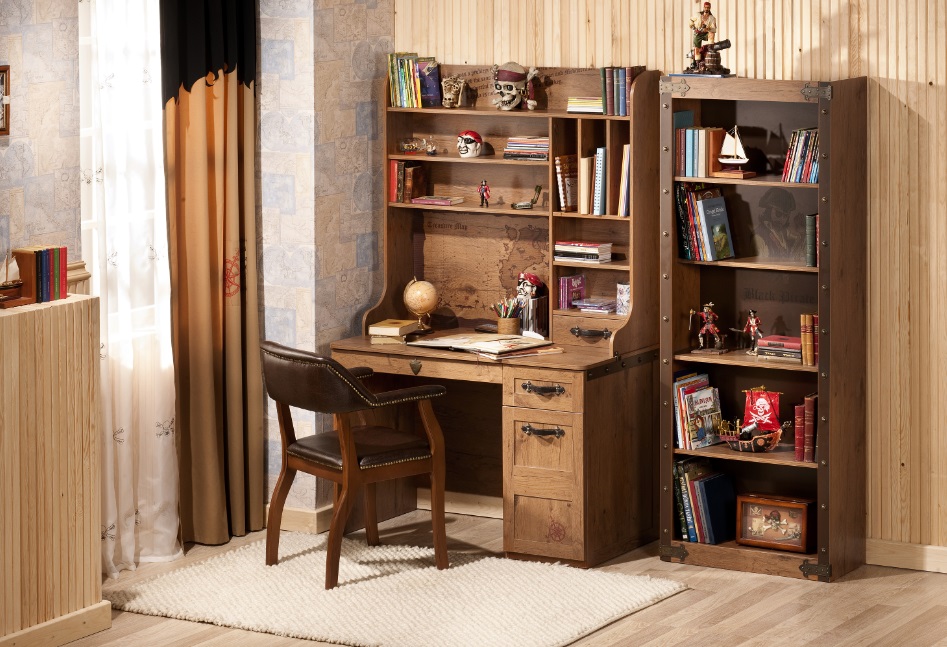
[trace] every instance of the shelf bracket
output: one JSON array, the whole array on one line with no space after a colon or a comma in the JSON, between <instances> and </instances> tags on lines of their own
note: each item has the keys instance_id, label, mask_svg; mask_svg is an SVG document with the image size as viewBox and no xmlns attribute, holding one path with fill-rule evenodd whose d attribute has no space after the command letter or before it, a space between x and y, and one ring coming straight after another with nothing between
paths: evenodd
<instances>
[{"instance_id":1,"label":"shelf bracket","mask_svg":"<svg viewBox=\"0 0 947 647\"><path fill-rule=\"evenodd\" d=\"M665 557L678 559L682 561L688 556L688 552L683 544L671 544L667 545L659 545L659 556L663 558Z\"/></svg>"},{"instance_id":2,"label":"shelf bracket","mask_svg":"<svg viewBox=\"0 0 947 647\"><path fill-rule=\"evenodd\" d=\"M806 101L824 99L831 100L832 96L832 85L820 86L811 86L807 83L800 91Z\"/></svg>"},{"instance_id":3,"label":"shelf bracket","mask_svg":"<svg viewBox=\"0 0 947 647\"><path fill-rule=\"evenodd\" d=\"M689 85L685 82L687 81L682 79L678 81L659 81L659 93L663 94L666 93L679 94L682 98L690 89Z\"/></svg>"},{"instance_id":4,"label":"shelf bracket","mask_svg":"<svg viewBox=\"0 0 947 647\"><path fill-rule=\"evenodd\" d=\"M812 563L806 558L799 567L799 569L805 578L809 578L813 576L822 577L827 579L831 577L831 564L824 564Z\"/></svg>"}]
</instances>

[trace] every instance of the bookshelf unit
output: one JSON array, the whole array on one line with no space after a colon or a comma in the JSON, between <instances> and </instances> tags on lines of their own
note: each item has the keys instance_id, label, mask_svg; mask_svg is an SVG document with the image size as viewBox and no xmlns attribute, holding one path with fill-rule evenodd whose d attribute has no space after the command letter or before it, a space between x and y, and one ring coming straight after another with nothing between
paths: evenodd
<instances>
[{"instance_id":1,"label":"bookshelf unit","mask_svg":"<svg viewBox=\"0 0 947 647\"><path fill-rule=\"evenodd\" d=\"M663 560L831 582L865 562L866 252L866 80L862 78L819 83L672 76L660 79L661 166L660 357L660 553ZM732 540L715 545L688 542L682 535L675 502L673 464L688 456L708 457L712 470L729 475L737 492L813 499L815 511L809 530L813 553L800 553L741 545ZM744 390L764 384L769 391L781 391L779 419L793 420L793 408L807 394L818 393L815 463L796 462L785 437L774 451L758 454L733 451L725 444L694 450L676 448L672 384L678 371L704 372L719 390L723 419L743 418ZM800 335L799 314L818 311L820 342L817 366L767 361L735 348L733 332L725 340L730 352L722 355L694 354L697 330L689 330L689 312L713 300L721 333L743 328L748 307L759 311L763 334ZM695 126L732 128L736 123L752 160L772 170L747 179L675 177L674 112L692 110ZM736 258L719 261L690 261L679 258L675 191L679 182L702 182L721 189L726 199ZM780 173L793 129L819 127L819 183L782 182ZM806 214L819 213L819 267L805 265L805 247L786 243ZM766 239L767 218L772 218L779 240Z\"/></svg>"},{"instance_id":2,"label":"bookshelf unit","mask_svg":"<svg viewBox=\"0 0 947 647\"><path fill-rule=\"evenodd\" d=\"M385 123L385 268L386 284L381 301L364 316L363 331L373 321L405 315L401 290L414 276L437 285L442 305L434 315L434 327L473 326L496 319L489 307L505 296L515 294L517 275L522 271L534 273L546 283L549 293L549 337L558 345L607 349L610 356L656 345L657 287L656 210L657 152L657 71L644 71L632 83L629 117L566 113L567 97L599 94L601 82L598 70L540 68L536 110L500 111L491 105L492 85L489 67L442 66L441 74L467 78L469 106L454 109L387 107ZM556 155L592 156L600 146L606 147L606 216L593 216L561 211L555 164ZM558 308L559 278L580 273L586 276L587 295L615 297L618 282L629 282L632 296L629 315L586 313ZM418 162L425 170L425 195L462 196L465 202L452 206L422 205L388 201L393 161ZM554 240L596 240L613 243L613 262L601 264L553 261ZM541 136L550 138L548 160L504 160L502 152L510 136ZM618 217L619 182L624 144L631 146L630 217ZM455 147L458 134L466 129L478 132L485 142L480 158L460 158ZM399 142L411 138L435 140L438 152L435 156L399 153ZM513 210L510 204L530 199L537 184L543 188L540 199L532 210ZM484 178L492 189L489 207L481 207L477 189Z\"/></svg>"}]
</instances>

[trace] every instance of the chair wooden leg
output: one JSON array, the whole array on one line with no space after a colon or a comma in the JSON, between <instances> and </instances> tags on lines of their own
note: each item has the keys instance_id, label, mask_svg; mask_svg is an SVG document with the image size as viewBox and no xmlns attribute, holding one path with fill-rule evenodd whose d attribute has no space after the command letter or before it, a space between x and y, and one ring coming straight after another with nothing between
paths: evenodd
<instances>
[{"instance_id":1,"label":"chair wooden leg","mask_svg":"<svg viewBox=\"0 0 947 647\"><path fill-rule=\"evenodd\" d=\"M271 499L269 512L267 521L265 565L274 565L278 563L281 516L287 496L296 475L296 470L286 468L285 463L277 482L276 488Z\"/></svg>"},{"instance_id":2,"label":"chair wooden leg","mask_svg":"<svg viewBox=\"0 0 947 647\"><path fill-rule=\"evenodd\" d=\"M445 524L445 467L443 462L435 466L430 475L431 489L431 504L432 526L436 565L439 570L447 569L449 565Z\"/></svg>"},{"instance_id":3,"label":"chair wooden leg","mask_svg":"<svg viewBox=\"0 0 947 647\"><path fill-rule=\"evenodd\" d=\"M327 544L325 589L334 588L338 582L341 542L348 517L351 511L356 492L352 492L350 488L336 486L336 498L333 517L330 526L329 535Z\"/></svg>"},{"instance_id":4,"label":"chair wooden leg","mask_svg":"<svg viewBox=\"0 0 947 647\"><path fill-rule=\"evenodd\" d=\"M366 483L364 486L364 519L366 534L366 541L369 546L377 546L380 542L377 523L376 504L376 490L375 483Z\"/></svg>"}]
</instances>

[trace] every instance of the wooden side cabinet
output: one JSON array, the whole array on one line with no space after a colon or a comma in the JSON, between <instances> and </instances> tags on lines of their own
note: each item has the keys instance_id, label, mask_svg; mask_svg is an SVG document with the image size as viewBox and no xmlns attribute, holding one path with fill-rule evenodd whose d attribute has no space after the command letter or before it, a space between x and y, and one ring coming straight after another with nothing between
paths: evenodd
<instances>
[{"instance_id":1,"label":"wooden side cabinet","mask_svg":"<svg viewBox=\"0 0 947 647\"><path fill-rule=\"evenodd\" d=\"M99 306L97 297L72 295L63 300L0 311L0 541L0 647L27 645L60 645L111 627L111 607L101 596L99 425Z\"/></svg>"}]
</instances>

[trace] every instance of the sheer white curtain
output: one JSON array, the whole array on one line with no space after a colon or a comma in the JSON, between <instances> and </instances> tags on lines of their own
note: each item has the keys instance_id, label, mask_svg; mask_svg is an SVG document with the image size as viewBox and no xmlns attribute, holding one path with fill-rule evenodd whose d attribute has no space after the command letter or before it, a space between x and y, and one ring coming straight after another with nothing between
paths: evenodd
<instances>
[{"instance_id":1,"label":"sheer white curtain","mask_svg":"<svg viewBox=\"0 0 947 647\"><path fill-rule=\"evenodd\" d=\"M179 491L174 419L175 396L170 331L170 299L162 135L159 0L94 0L80 3L80 61L83 257L92 275L92 293L101 299L102 471L102 570L112 576L141 562L170 560L180 556L178 503Z\"/></svg>"}]
</instances>

